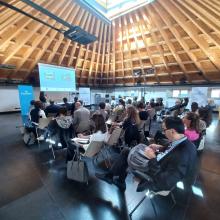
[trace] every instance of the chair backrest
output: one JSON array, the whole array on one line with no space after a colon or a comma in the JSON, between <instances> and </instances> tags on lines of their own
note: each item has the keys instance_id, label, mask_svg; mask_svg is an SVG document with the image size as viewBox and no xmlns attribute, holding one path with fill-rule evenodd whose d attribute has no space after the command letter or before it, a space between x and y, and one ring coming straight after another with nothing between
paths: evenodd
<instances>
[{"instance_id":1,"label":"chair backrest","mask_svg":"<svg viewBox=\"0 0 220 220\"><path fill-rule=\"evenodd\" d=\"M101 149L103 147L104 143L104 142L93 141L89 143L88 147L85 152L84 156L91 157L95 156Z\"/></svg>"},{"instance_id":2,"label":"chair backrest","mask_svg":"<svg viewBox=\"0 0 220 220\"><path fill-rule=\"evenodd\" d=\"M49 117L54 118L57 116L57 113L48 113L47 116L47 118L51 118Z\"/></svg>"},{"instance_id":3,"label":"chair backrest","mask_svg":"<svg viewBox=\"0 0 220 220\"><path fill-rule=\"evenodd\" d=\"M122 128L118 127L116 127L113 131L106 143L107 145L112 146L116 145L118 143L122 130Z\"/></svg>"},{"instance_id":4,"label":"chair backrest","mask_svg":"<svg viewBox=\"0 0 220 220\"><path fill-rule=\"evenodd\" d=\"M46 128L51 120L50 118L41 118L39 119L39 123L38 127L39 129L43 129Z\"/></svg>"}]
</instances>

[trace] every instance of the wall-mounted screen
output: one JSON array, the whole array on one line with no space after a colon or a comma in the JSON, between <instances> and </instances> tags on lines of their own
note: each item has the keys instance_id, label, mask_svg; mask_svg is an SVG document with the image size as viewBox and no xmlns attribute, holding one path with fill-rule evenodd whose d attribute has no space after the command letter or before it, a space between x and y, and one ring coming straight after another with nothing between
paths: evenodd
<instances>
[{"instance_id":1,"label":"wall-mounted screen","mask_svg":"<svg viewBox=\"0 0 220 220\"><path fill-rule=\"evenodd\" d=\"M72 92L76 90L75 70L71 68L69 68L58 66L46 64L39 63L38 65L39 69L40 87L41 91L61 91Z\"/></svg>"}]
</instances>

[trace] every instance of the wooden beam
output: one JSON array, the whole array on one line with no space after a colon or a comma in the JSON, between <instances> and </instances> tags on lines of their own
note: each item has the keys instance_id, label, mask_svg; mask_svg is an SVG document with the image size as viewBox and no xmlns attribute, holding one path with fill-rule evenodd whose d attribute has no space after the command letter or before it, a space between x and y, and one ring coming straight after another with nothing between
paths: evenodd
<instances>
[{"instance_id":1,"label":"wooden beam","mask_svg":"<svg viewBox=\"0 0 220 220\"><path fill-rule=\"evenodd\" d=\"M98 41L94 42L92 54L90 65L88 79L88 84L91 84L91 77L92 79L91 75L93 68L94 61L96 52L97 45L99 44L99 39L98 37ZM102 21L101 23L99 18L98 21L96 28L96 34L95 34L96 36L100 36L103 30L104 24ZM101 24L101 29L100 26L100 22Z\"/></svg>"},{"instance_id":2,"label":"wooden beam","mask_svg":"<svg viewBox=\"0 0 220 220\"><path fill-rule=\"evenodd\" d=\"M165 13L164 11L159 4L160 3L155 3L157 4L153 4L154 9L158 12L156 13L160 13L161 17L166 24L170 29L170 30L180 44L183 48L186 53L194 63L198 69L198 71L202 72L203 74L204 79L207 81L209 81L209 80L201 64L197 61L197 57L191 52L189 47L186 42L182 38L180 34L177 30L172 24L173 23L169 22L169 19L166 13L169 13L167 12ZM158 11L158 6L161 9L159 10ZM181 62L183 63L182 60Z\"/></svg>"},{"instance_id":3,"label":"wooden beam","mask_svg":"<svg viewBox=\"0 0 220 220\"><path fill-rule=\"evenodd\" d=\"M210 59L219 71L220 69L220 59L216 53L215 53L210 49L208 44L204 39L198 38L198 33L194 30L190 24L186 22L184 15L180 12L176 6L176 5L175 1L167 0L166 0L166 4L163 0L158 0L158 1L170 14L182 27L185 31L192 39L202 50Z\"/></svg>"}]
</instances>

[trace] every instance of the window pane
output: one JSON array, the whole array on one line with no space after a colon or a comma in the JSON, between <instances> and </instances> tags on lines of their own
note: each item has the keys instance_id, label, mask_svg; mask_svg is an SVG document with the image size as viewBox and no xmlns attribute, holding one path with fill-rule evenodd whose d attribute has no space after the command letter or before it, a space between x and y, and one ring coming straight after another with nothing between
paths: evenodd
<instances>
[{"instance_id":1,"label":"window pane","mask_svg":"<svg viewBox=\"0 0 220 220\"><path fill-rule=\"evenodd\" d=\"M180 91L181 90L173 90L173 97L179 97Z\"/></svg>"},{"instance_id":2,"label":"window pane","mask_svg":"<svg viewBox=\"0 0 220 220\"><path fill-rule=\"evenodd\" d=\"M181 96L189 95L188 94L188 90L181 90Z\"/></svg>"},{"instance_id":3,"label":"window pane","mask_svg":"<svg viewBox=\"0 0 220 220\"><path fill-rule=\"evenodd\" d=\"M212 89L211 94L211 98L220 98L220 89Z\"/></svg>"}]
</instances>

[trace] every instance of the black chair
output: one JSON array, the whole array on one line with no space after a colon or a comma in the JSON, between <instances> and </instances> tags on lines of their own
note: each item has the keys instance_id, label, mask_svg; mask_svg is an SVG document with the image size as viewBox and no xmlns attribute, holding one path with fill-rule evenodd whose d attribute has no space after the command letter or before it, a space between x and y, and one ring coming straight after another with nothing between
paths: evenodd
<instances>
[{"instance_id":1,"label":"black chair","mask_svg":"<svg viewBox=\"0 0 220 220\"><path fill-rule=\"evenodd\" d=\"M172 208L174 208L176 204L176 200L174 196L173 191L174 190L176 186L174 186L169 190L154 191L149 189L145 192L145 194L138 203L131 211L129 214L129 218L132 219L132 216L133 214L137 209L144 201L147 198L149 198L154 211L155 217L159 217L158 216L155 204L154 205L154 200L153 200L155 196L161 196L165 197L171 195L172 201L173 201L173 205ZM152 180L152 178L146 174L136 170L131 172L140 179L145 180L151 182Z\"/></svg>"}]
</instances>

